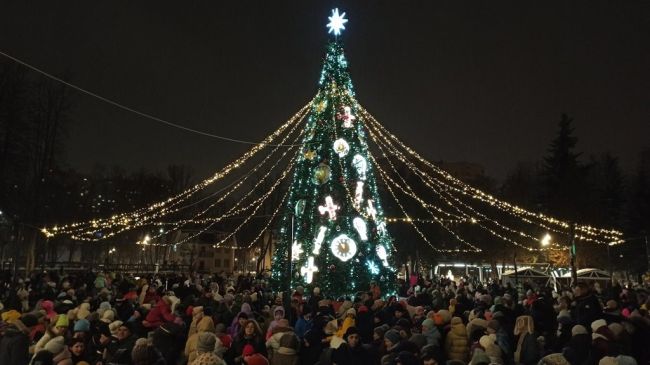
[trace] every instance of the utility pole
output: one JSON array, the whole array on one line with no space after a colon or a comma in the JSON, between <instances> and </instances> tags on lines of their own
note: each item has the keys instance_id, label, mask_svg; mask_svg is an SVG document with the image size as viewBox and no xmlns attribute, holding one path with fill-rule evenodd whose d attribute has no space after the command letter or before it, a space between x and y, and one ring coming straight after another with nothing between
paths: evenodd
<instances>
[{"instance_id":1,"label":"utility pole","mask_svg":"<svg viewBox=\"0 0 650 365\"><path fill-rule=\"evenodd\" d=\"M575 224L573 221L570 226L570 254L571 276L571 281L572 285L577 284L577 278L576 259L576 255L575 232Z\"/></svg>"}]
</instances>

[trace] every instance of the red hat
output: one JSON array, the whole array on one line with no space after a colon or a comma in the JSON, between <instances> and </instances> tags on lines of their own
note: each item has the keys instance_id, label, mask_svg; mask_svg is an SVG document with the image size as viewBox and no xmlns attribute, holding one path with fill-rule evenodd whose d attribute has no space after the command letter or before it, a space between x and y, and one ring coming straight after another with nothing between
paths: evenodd
<instances>
[{"instance_id":1,"label":"red hat","mask_svg":"<svg viewBox=\"0 0 650 365\"><path fill-rule=\"evenodd\" d=\"M249 344L248 344L246 345L245 345L242 352L242 356L248 356L252 355L256 352L253 346Z\"/></svg>"},{"instance_id":2,"label":"red hat","mask_svg":"<svg viewBox=\"0 0 650 365\"><path fill-rule=\"evenodd\" d=\"M269 362L266 357L258 353L257 353L247 357L246 362L249 365L269 365Z\"/></svg>"}]
</instances>

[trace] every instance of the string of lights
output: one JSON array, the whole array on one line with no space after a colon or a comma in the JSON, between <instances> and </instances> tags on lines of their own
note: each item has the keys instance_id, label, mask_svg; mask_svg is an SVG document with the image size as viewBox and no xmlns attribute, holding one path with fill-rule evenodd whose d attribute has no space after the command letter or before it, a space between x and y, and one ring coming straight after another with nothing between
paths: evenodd
<instances>
[{"instance_id":1,"label":"string of lights","mask_svg":"<svg viewBox=\"0 0 650 365\"><path fill-rule=\"evenodd\" d=\"M437 189L429 184L424 177L429 177L425 175L421 176L421 171L413 164L408 161L403 159L402 153L391 146L387 146L375 133L379 134L376 129L370 126L369 131L373 140L377 145L381 153L392 169L401 179L405 186L408 186L407 182L401 176L389 157L384 148L390 149L393 155L397 156L406 166L418 175L423 183L442 199L448 205L453 208L465 218L464 220L476 225L497 237L529 251L546 250L552 249L561 250L567 249L567 247L561 246L556 243L551 246L544 248L528 247L512 239L502 235L480 223L479 219L475 218L477 215L482 220L490 222L507 231L521 236L526 237L538 242L538 239L522 231L518 231L510 228L500 223L477 211L457 198L450 194L449 197L455 200L458 204L463 206L472 212L474 216L468 214L452 203ZM393 184L401 189L406 194L418 201L423 207L432 206L431 204L427 203L422 199L416 196L412 189L409 188L410 193L403 190L400 184L393 182Z\"/></svg>"},{"instance_id":2,"label":"string of lights","mask_svg":"<svg viewBox=\"0 0 650 365\"><path fill-rule=\"evenodd\" d=\"M234 210L236 208L241 204L268 178L271 173L284 159L287 154L296 148L290 148L283 151L283 152L279 157L275 159L275 162L267 171L244 196L240 198L230 210L220 217L212 217L212 224L217 222L224 218L240 213L249 209L255 203L252 203L247 206ZM242 184L268 161L272 158L279 147L275 147L261 162L252 169L248 171L246 175L229 191L219 197L219 199L214 202L191 218L189 222L197 222L199 217L204 215L219 203L223 201ZM282 142L284 143L289 137L301 124L296 124L285 137ZM175 230L188 222L188 221L177 221L172 230ZM303 134L303 130L299 128L299 133L293 141L294 142L300 139ZM158 238L163 234L153 237Z\"/></svg>"},{"instance_id":3,"label":"string of lights","mask_svg":"<svg viewBox=\"0 0 650 365\"><path fill-rule=\"evenodd\" d=\"M372 160L376 165L379 175L382 179L387 187L393 198L403 212L407 219L407 222L411 224L418 234L424 239L426 243L439 252L479 252L482 250L470 243L444 225L430 210L425 207L424 208L432 217L435 223L437 223L453 237L460 242L472 248L471 250L466 250L458 249L445 251L434 246L415 224L415 222L411 219L403 205L399 200L391 187L391 183L395 187L402 189L402 188L399 184L388 178L388 174L378 165L373 155L369 154Z\"/></svg>"},{"instance_id":4,"label":"string of lights","mask_svg":"<svg viewBox=\"0 0 650 365\"><path fill-rule=\"evenodd\" d=\"M148 225L151 220L162 218L164 216L174 212L168 209L165 214L161 214L153 216L147 219L140 219L137 223L120 229L116 231L104 235L100 238L91 238L73 235L73 238L81 240L89 240L94 241L114 236L122 232L139 227ZM216 201L193 217L194 218L201 216L225 199L240 186L245 182L246 178L239 181L231 190L224 194ZM290 150L295 148L291 148L284 151L280 157L276 160L274 165L267 171L266 175L262 177L248 194L244 198L249 196L265 179L270 173L283 159ZM264 163L270 159L279 148L276 146L258 165L248 172L247 176L250 176L258 170ZM290 136L301 125L297 122L287 134L282 141L284 143ZM149 237L155 239L160 237L165 234L161 232L153 237ZM300 132L293 142L297 141L301 136L303 132L300 128ZM235 207L242 203L244 199L240 199L235 205ZM231 214L236 214L245 209L241 209ZM90 235L94 232L87 232L86 234ZM177 224L172 230L176 229L178 226Z\"/></svg>"},{"instance_id":5,"label":"string of lights","mask_svg":"<svg viewBox=\"0 0 650 365\"><path fill-rule=\"evenodd\" d=\"M423 158L413 150L400 141L398 138L388 131L371 115L360 106L358 108L364 116L399 145L412 156L451 183L451 184L442 183L446 186L453 189L462 194L484 202L489 204L518 217L526 216L540 220L550 224L554 224L566 229L570 228L570 223L539 213L531 212L512 204L497 199L489 194L485 193L462 182ZM620 241L621 232L615 230L611 230L596 228L586 225L576 225L576 230L584 234L599 237L603 237L608 241L612 241L616 242ZM586 240L587 236L577 234L576 238Z\"/></svg>"},{"instance_id":6,"label":"string of lights","mask_svg":"<svg viewBox=\"0 0 650 365\"><path fill-rule=\"evenodd\" d=\"M293 124L300 121L305 117L312 102L311 101L273 133L265 138L262 143L256 145L239 158L217 172L209 178L178 194L163 201L155 203L135 211L115 215L109 218L101 219L94 219L89 221L77 222L61 226L55 226L51 228L42 228L42 233L49 237L60 234L72 234L77 231L92 228L93 232L110 227L120 225L125 226L129 226L140 219L146 217L146 213L150 212L163 211L174 204L178 204L178 201L187 199L194 194L228 175L232 171L237 169L267 146Z\"/></svg>"},{"instance_id":7,"label":"string of lights","mask_svg":"<svg viewBox=\"0 0 650 365\"><path fill-rule=\"evenodd\" d=\"M299 152L298 150L294 156L288 166L283 172L280 177L276 179L276 180L269 190L259 198L249 205L249 207L256 203L256 205L253 210L244 221L234 230L230 233L215 246L217 246L221 243L226 241L241 229L257 212L266 200L280 184L282 181L293 168L295 162L295 158ZM204 228L195 234L189 236L185 238L178 242L174 243L174 245L182 244L194 238L210 229L210 228L219 221L215 221ZM238 214L238 212L232 214Z\"/></svg>"},{"instance_id":8,"label":"string of lights","mask_svg":"<svg viewBox=\"0 0 650 365\"><path fill-rule=\"evenodd\" d=\"M437 194L448 204L467 217L473 224L477 221L474 216L478 216L504 230L514 234L528 238L539 243L539 239L524 232L513 229L477 211L457 197L453 195L449 189L439 183L439 180L432 178L405 157L397 148L392 145L389 140L382 136L384 142L390 145L391 152L395 155L413 171L420 177L423 183ZM536 223L522 216L518 218L527 223L539 226L547 231L551 231L565 235L567 233L547 226L542 223ZM553 249L558 250L566 250L568 246L563 246L553 241L549 247L541 248L541 250ZM469 215L458 208L458 206L450 202L445 196L446 194L458 204L463 206L472 212L473 216ZM606 244L608 243L588 237L580 236L580 240L601 244ZM516 245L532 250L536 250L539 248L523 246L517 243ZM427 181L438 186L438 190L427 183ZM382 141L375 141L380 143Z\"/></svg>"}]
</instances>

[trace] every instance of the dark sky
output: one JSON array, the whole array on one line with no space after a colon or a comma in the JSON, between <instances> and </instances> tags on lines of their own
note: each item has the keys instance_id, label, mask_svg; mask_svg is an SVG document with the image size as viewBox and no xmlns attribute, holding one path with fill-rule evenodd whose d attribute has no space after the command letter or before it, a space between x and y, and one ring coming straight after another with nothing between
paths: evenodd
<instances>
[{"instance_id":1,"label":"dark sky","mask_svg":"<svg viewBox=\"0 0 650 365\"><path fill-rule=\"evenodd\" d=\"M562 111L574 116L579 149L587 154L609 151L620 157L625 167L633 166L638 152L650 146L650 1L378 1L339 2L289 1L195 1L103 2L5 1L0 7L0 49L59 76L68 73L74 83L139 110L201 130L245 140L259 140L277 127L314 95L327 37L325 25L331 8L338 5L350 18L343 36L359 101L387 126L425 156L437 160L478 162L493 176L501 177L519 161L539 160L553 136ZM66 154L71 166L87 171L96 163L156 169L171 163L193 165L199 177L207 175L250 148L176 130L133 115L84 95L76 94Z\"/></svg>"}]
</instances>

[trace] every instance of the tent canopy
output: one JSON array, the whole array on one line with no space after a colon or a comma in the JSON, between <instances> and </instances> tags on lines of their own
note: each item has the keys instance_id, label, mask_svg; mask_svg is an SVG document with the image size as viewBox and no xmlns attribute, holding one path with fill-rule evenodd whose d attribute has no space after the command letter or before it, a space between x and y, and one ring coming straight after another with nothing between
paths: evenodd
<instances>
[{"instance_id":1,"label":"tent canopy","mask_svg":"<svg viewBox=\"0 0 650 365\"><path fill-rule=\"evenodd\" d=\"M521 267L523 268L518 268L516 272L518 277L523 278L550 278L550 276L549 275L529 267ZM515 274L515 270L508 270L501 275L504 276L514 276Z\"/></svg>"},{"instance_id":2,"label":"tent canopy","mask_svg":"<svg viewBox=\"0 0 650 365\"><path fill-rule=\"evenodd\" d=\"M611 276L606 271L594 268L586 268L584 269L577 270L577 276L579 279L602 280L610 280ZM562 276L565 278L571 278L571 273L569 272Z\"/></svg>"}]
</instances>

